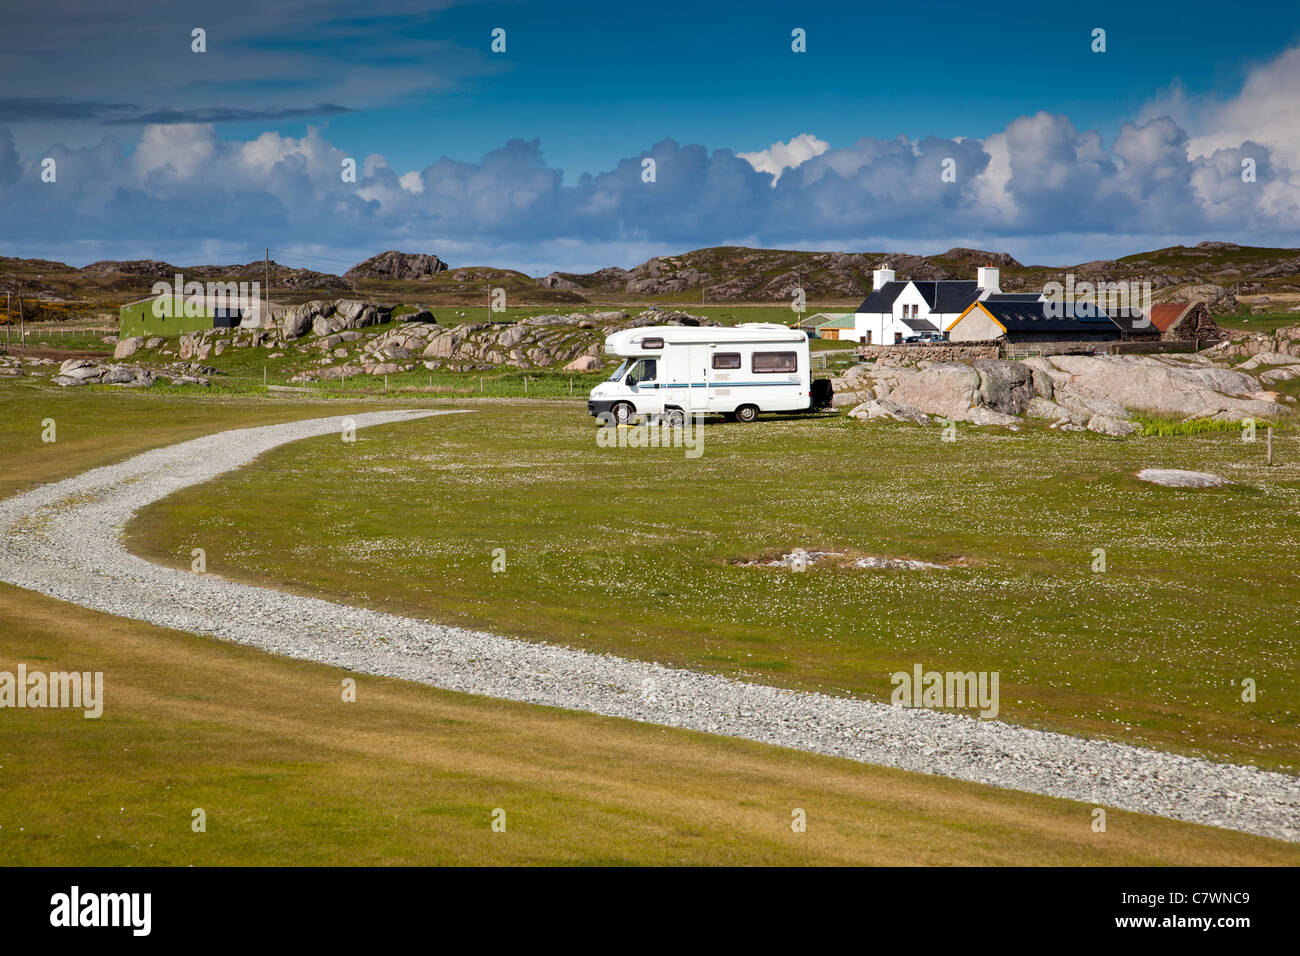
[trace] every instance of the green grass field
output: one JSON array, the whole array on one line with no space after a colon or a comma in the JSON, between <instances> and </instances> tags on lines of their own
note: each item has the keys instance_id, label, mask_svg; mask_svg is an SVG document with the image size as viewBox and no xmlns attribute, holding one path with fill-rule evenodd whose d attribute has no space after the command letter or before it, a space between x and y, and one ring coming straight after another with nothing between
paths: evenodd
<instances>
[{"instance_id":1,"label":"green grass field","mask_svg":"<svg viewBox=\"0 0 1300 956\"><path fill-rule=\"evenodd\" d=\"M170 498L144 512L131 528L131 546L157 561L182 566L195 546L206 548L210 570L233 577L434 619L805 689L887 700L890 674L919 663L942 670L999 670L1004 720L1289 770L1300 763L1294 602L1300 583L1293 556L1300 529L1300 437L1275 435L1276 466L1265 468L1262 447L1225 432L1114 440L1031 428L1014 435L963 429L951 445L934 429L865 425L838 417L706 426L703 456L691 460L682 449L600 448L583 408L557 403L483 406L476 413L409 428L376 428L350 448L322 439L280 449L239 473ZM952 564L942 571L814 569L801 573L738 564L798 547ZM1221 490L1174 490L1135 480L1143 466L1212 470L1235 482ZM1257 703L1241 702L1239 683L1250 676L1262 690ZM508 573L491 573L494 548L506 549ZM1106 550L1106 572L1092 570L1098 547Z\"/></svg>"},{"instance_id":2,"label":"green grass field","mask_svg":"<svg viewBox=\"0 0 1300 956\"><path fill-rule=\"evenodd\" d=\"M107 712L99 722L56 711L8 712L0 727L0 864L470 863L1297 864L1300 849L1273 840L1111 811L1107 834L1092 834L1088 806L645 725L459 695L392 680L361 677L357 704L341 703L337 670L89 612L0 585L0 667L91 668L107 672ZM860 607L853 578L816 570L797 576L726 565L731 552L762 553L774 542L841 533L850 513L887 511L887 502L838 507L825 496L849 461L817 476L812 497L764 461L800 427L810 443L789 460L796 469L813 451L871 449L855 466L917 450L920 430L891 429L868 447L863 430L824 421L723 428L707 438L705 492L732 481L723 462L749 461L754 495L778 496L770 521L736 526L747 502L713 498L688 527L673 527L695 500L674 494L673 478L686 459L657 455L646 473L614 495L578 481L596 448L581 404L474 402L474 415L364 431L349 453L311 441L268 455L242 474L156 507L136 528L136 542L171 562L170 543L201 534L210 545L210 571L396 607L416 607L447 620L496 622L526 637L538 632L666 661L678 647L687 663L785 683L816 684L815 672L856 672L869 657L950 663L913 639L869 651L856 626L846 640L829 641L820 629ZM78 390L0 382L0 494L5 495L146 449L226 428L382 406L379 400L326 401L300 395L238 396ZM1186 642L1183 661L1261 653L1261 701L1272 708L1272 669L1294 665L1264 634L1203 647L1198 631ZM1209 718L1211 706L1244 739L1269 721L1204 697L1174 710ZM1053 645L1057 675L1082 685L1113 674ZM907 551L930 557L947 511L912 523ZM665 567L630 588L616 578L639 548L651 550ZM323 536L287 543L280 569L265 575L259 552L292 527ZM784 670L769 668L800 619L808 653ZM495 579L479 572L493 546L507 547L509 571ZM648 463L607 458L602 475L622 481ZM1097 464L1130 444L1086 440ZM895 595L878 612L904 633ZM1294 725L1273 728L1274 751L1294 740ZM808 833L789 831L794 807L808 811ZM944 587L923 581L923 606L942 600ZM40 442L41 421L58 422L58 443ZM507 833L490 831L492 809L507 811ZM567 572L572 602L560 608L557 579ZM207 813L207 833L189 829L196 806ZM1013 561L1000 577L1040 576ZM737 600L729 610L705 604L720 592ZM1241 751L1266 762L1268 740ZM354 503L343 527L332 526L348 496ZM711 540L722 528L734 533L733 549ZM695 580L683 574L682 556L698 559ZM1135 651L1147 667L1166 648ZM855 692L872 692L864 669ZM257 511L235 541L236 522ZM1029 636L1004 626L1019 647ZM1004 709L1014 694L1004 677ZM412 548L395 556L393 539Z\"/></svg>"}]
</instances>

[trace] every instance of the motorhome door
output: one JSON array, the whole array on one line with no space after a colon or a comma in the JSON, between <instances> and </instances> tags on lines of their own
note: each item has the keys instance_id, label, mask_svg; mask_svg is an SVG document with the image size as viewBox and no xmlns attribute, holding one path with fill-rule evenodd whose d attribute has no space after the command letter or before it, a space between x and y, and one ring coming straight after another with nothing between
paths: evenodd
<instances>
[{"instance_id":1,"label":"motorhome door","mask_svg":"<svg viewBox=\"0 0 1300 956\"><path fill-rule=\"evenodd\" d=\"M712 388L713 378L710 368L712 349L706 345L691 345L689 349L688 370L687 381L689 385L684 406L687 411L706 411L712 399Z\"/></svg>"}]
</instances>

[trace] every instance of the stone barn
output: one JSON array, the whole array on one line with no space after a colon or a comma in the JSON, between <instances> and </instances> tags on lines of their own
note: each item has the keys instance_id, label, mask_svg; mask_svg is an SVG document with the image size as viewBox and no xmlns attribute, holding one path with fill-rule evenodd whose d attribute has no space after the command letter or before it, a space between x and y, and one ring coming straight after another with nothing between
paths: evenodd
<instances>
[{"instance_id":1,"label":"stone barn","mask_svg":"<svg viewBox=\"0 0 1300 956\"><path fill-rule=\"evenodd\" d=\"M1151 323L1159 332L1162 341L1193 341L1198 349L1225 339L1227 335L1214 321L1205 302L1187 303L1163 303L1152 306L1148 314Z\"/></svg>"}]
</instances>

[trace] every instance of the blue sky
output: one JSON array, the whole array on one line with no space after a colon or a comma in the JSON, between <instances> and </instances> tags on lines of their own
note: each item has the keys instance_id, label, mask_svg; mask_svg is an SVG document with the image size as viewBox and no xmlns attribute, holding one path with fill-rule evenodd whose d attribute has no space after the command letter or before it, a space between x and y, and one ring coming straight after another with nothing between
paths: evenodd
<instances>
[{"instance_id":1,"label":"blue sky","mask_svg":"<svg viewBox=\"0 0 1300 956\"><path fill-rule=\"evenodd\" d=\"M974 242L1039 262L1105 258L1156 245L1213 238L1300 245L1300 123L1288 122L1300 85L1300 4L1144 3L866 4L712 3L417 3L406 0L185 3L139 0L126 12L83 0L52 0L36 7L3 0L5 31L0 37L0 252L82 262L101 257L210 258L267 245L326 264L397 246L539 271L631 264L649 254L724 242L816 248L933 250ZM812 145L779 169L762 151L798 137ZM657 190L640 189L640 160L650 154L661 164ZM343 156L363 167L357 184L334 183ZM1241 190L1236 170L1245 159L1257 165L1257 189ZM944 159L957 160L957 182L935 184ZM189 51L192 28L207 30L207 53ZM59 162L56 183L39 180L46 156ZM807 53L791 52L791 29L806 30ZM496 27L506 29L506 53L488 50ZM1106 53L1090 50L1095 27L1106 29Z\"/></svg>"}]
</instances>

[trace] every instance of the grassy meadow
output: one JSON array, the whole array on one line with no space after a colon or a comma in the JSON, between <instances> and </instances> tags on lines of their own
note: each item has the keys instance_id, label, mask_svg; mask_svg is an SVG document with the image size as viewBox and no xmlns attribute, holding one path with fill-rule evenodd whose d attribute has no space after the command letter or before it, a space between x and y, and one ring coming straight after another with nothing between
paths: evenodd
<instances>
[{"instance_id":1,"label":"grassy meadow","mask_svg":"<svg viewBox=\"0 0 1300 956\"><path fill-rule=\"evenodd\" d=\"M602 448L581 406L557 403L483 404L473 415L367 430L353 446L322 438L278 449L248 468L150 507L130 527L130 546L154 560L183 567L193 547L206 548L209 572L435 620L826 693L888 699L891 674L918 663L938 670L999 670L1004 720L1296 772L1300 707L1295 607L1300 575L1293 558L1300 528L1300 435L1274 435L1275 466L1265 467L1263 446L1220 431L1116 440L1031 427L1017 434L961 427L954 443L941 442L939 428L863 424L836 416L705 426L700 458L681 448ZM776 557L797 547L942 564L940 571L868 570L814 566L804 573L743 564ZM1150 485L1133 477L1144 466L1212 470L1234 482L1221 490L1179 490ZM1261 688L1257 702L1243 703L1239 684L1249 676ZM507 552L507 572L490 569L495 548ZM1095 571L1097 548L1105 551L1105 572Z\"/></svg>"},{"instance_id":2,"label":"grassy meadow","mask_svg":"<svg viewBox=\"0 0 1300 956\"><path fill-rule=\"evenodd\" d=\"M131 865L509 863L590 864L1300 864L1300 848L1261 838L1112 810L1106 834L1093 834L1088 806L676 730L455 694L394 680L360 677L357 703L340 701L342 671L91 612L9 586L0 586L0 668L92 669L106 672L106 714L96 722L65 711L7 711L0 723L0 865ZM811 444L790 457L793 467L828 440L843 451L865 445L872 431L831 421L776 422L709 433L701 459L612 448L599 469L623 486L584 484L596 448L581 403L474 401L475 414L362 431L354 449L307 441L262 458L243 474L162 504L136 524L131 544L172 563L174 543L202 535L212 571L462 621L494 622L515 633L634 652L809 687L819 681L803 661L781 672L770 668L793 621L809 641L808 663L833 674L831 654L863 657L855 631L830 644L801 590L821 590L823 613L844 607L855 586L847 571L799 574L727 565L731 552L764 553L777 541L835 538L850 511L817 491L800 505L809 477L774 473L767 459L800 428ZM328 401L309 395L231 396L202 392L63 390L22 380L0 383L0 496L147 449L222 429L389 406L378 400ZM698 498L672 486L682 464L720 467L725 459L753 467L751 496L778 495L770 526L736 527L745 502L713 499L686 528L674 526ZM744 602L725 613L692 600L734 573ZM891 428L857 464L902 453L924 433ZM942 559L949 550L923 545L947 517L912 518L909 552ZM663 569L620 583L621 571L640 549ZM507 547L507 574L479 576L495 546ZM684 555L699 557L697 581L668 582ZM1244 735L1258 729L1259 718L1220 706ZM1073 654L1059 662L1087 684L1092 677ZM578 568L564 608L556 577ZM814 476L816 487L834 486L843 463ZM40 442L43 419L56 419L58 442ZM790 832L795 807L808 812L808 832ZM737 534L731 549L707 538L730 526ZM1260 651L1249 641L1231 639L1218 652ZM260 550L279 542L283 561L261 563ZM703 486L714 493L736 478L719 472ZM507 812L507 833L490 830L495 808ZM207 833L191 831L193 809L206 811ZM770 634L745 625L754 614L770 622ZM689 652L687 631L713 650ZM900 640L897 650L910 661L918 647ZM446 403L404 396L401 405ZM415 549L395 554L393 536ZM926 603L938 593L919 578ZM1266 677L1260 701L1276 693Z\"/></svg>"}]
</instances>

